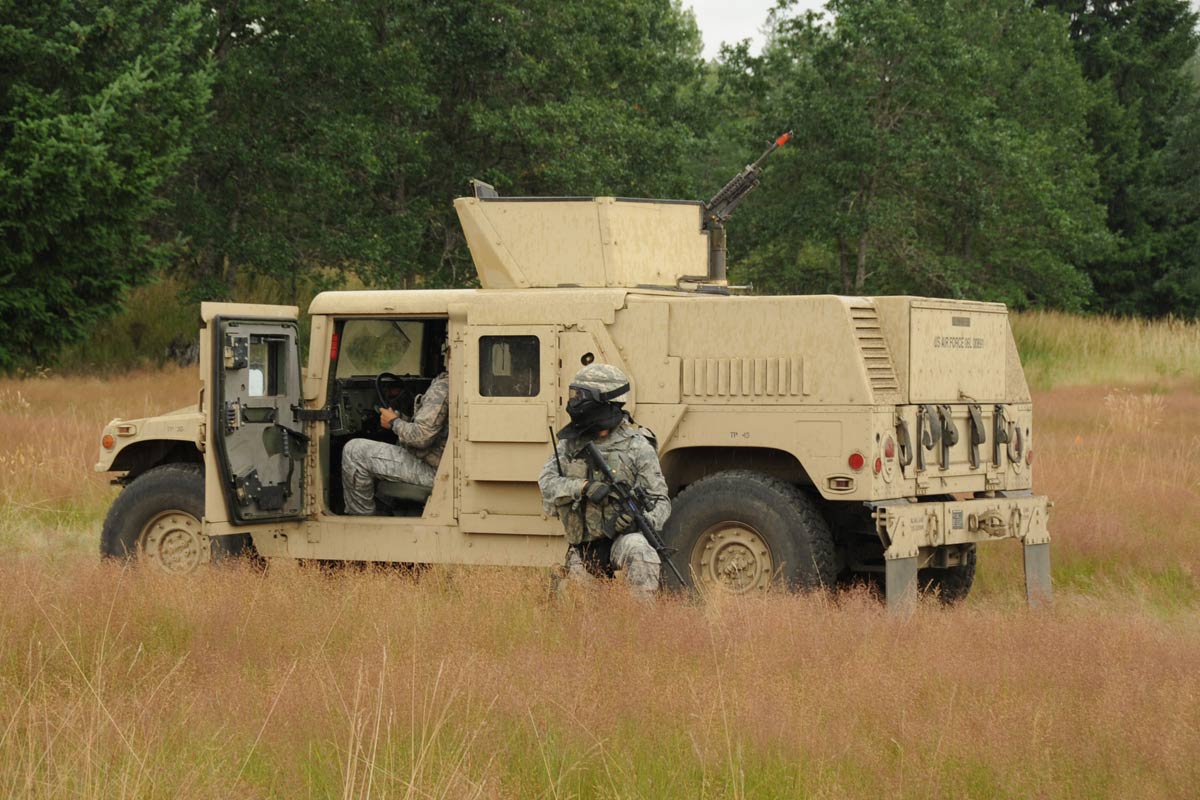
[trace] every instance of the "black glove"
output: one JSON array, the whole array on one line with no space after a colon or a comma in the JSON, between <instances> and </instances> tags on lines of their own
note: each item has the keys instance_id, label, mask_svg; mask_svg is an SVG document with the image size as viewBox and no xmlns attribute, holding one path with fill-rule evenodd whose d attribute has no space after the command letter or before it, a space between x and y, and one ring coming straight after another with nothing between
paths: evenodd
<instances>
[{"instance_id":1,"label":"black glove","mask_svg":"<svg viewBox=\"0 0 1200 800\"><path fill-rule=\"evenodd\" d=\"M590 503L597 504L602 503L608 496L612 489L611 485L602 481L589 481L585 486L583 490L583 494Z\"/></svg>"}]
</instances>

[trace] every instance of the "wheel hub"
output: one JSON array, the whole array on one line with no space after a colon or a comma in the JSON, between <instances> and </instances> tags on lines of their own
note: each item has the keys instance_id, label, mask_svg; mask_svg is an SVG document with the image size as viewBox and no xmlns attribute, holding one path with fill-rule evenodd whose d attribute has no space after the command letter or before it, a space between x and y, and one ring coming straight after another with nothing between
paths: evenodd
<instances>
[{"instance_id":1,"label":"wheel hub","mask_svg":"<svg viewBox=\"0 0 1200 800\"><path fill-rule=\"evenodd\" d=\"M177 510L170 510L157 515L144 527L139 539L140 558L169 574L189 574L211 559L209 537L202 533L200 521L189 513Z\"/></svg>"},{"instance_id":2,"label":"wheel hub","mask_svg":"<svg viewBox=\"0 0 1200 800\"><path fill-rule=\"evenodd\" d=\"M692 561L692 567L704 582L738 594L765 589L770 582L774 569L770 550L762 536L750 526L741 522L723 522L708 529L699 537Z\"/></svg>"}]
</instances>

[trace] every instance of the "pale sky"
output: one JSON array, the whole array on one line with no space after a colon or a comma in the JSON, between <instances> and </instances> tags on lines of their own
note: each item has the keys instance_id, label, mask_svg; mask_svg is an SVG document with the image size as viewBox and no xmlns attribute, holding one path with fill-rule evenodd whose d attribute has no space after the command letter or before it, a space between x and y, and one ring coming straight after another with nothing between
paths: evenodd
<instances>
[{"instance_id":1,"label":"pale sky","mask_svg":"<svg viewBox=\"0 0 1200 800\"><path fill-rule=\"evenodd\" d=\"M747 38L752 39L752 52L758 54L763 43L763 35L759 32L776 0L683 0L684 8L690 6L693 10L704 41L703 55L707 59L716 58L722 42L734 43ZM824 0L801 0L791 12L798 14L807 9L818 9L824 5Z\"/></svg>"},{"instance_id":2,"label":"pale sky","mask_svg":"<svg viewBox=\"0 0 1200 800\"><path fill-rule=\"evenodd\" d=\"M769 10L775 5L775 0L683 0L684 8L690 6L693 10L704 41L703 55L707 59L716 58L722 42L734 43L747 38L752 39L752 52L758 54L763 43L763 37L759 30L765 21ZM798 14L807 9L818 9L824 6L824 0L801 0L793 8L791 13ZM1200 8L1200 0L1190 0L1193 9Z\"/></svg>"}]
</instances>

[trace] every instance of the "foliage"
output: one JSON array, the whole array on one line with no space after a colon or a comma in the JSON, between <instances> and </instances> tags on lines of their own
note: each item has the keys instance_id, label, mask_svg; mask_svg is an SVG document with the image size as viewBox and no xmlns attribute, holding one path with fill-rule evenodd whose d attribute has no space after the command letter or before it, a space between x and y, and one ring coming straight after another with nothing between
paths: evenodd
<instances>
[{"instance_id":1,"label":"foliage","mask_svg":"<svg viewBox=\"0 0 1200 800\"><path fill-rule=\"evenodd\" d=\"M1084 155L1087 88L1074 65L1061 18L1017 4L984 5L969 2L837 0L828 4L834 18L780 15L771 44L761 58L744 59L742 80L753 92L755 80L770 87L761 101L765 118L796 125L795 145L771 167L770 184L749 218L744 274L765 288L788 291L903 292L1003 300L1014 305L1078 306L1088 294L1088 282L1073 265L1104 250L1107 243L1091 159Z\"/></svg>"},{"instance_id":2,"label":"foliage","mask_svg":"<svg viewBox=\"0 0 1200 800\"><path fill-rule=\"evenodd\" d=\"M192 239L189 270L204 292L229 293L242 268L295 278L325 266L355 273L371 286L458 285L473 279L450 201L468 191L471 177L489 180L506 193L576 193L663 194L678 190L686 148L692 137L681 89L699 73L699 38L692 19L669 0L606 0L590 2L440 0L425 2L242 3L232 1L215 6L209 25L218 67L213 119L181 185L178 224Z\"/></svg>"},{"instance_id":3,"label":"foliage","mask_svg":"<svg viewBox=\"0 0 1200 800\"><path fill-rule=\"evenodd\" d=\"M197 55L200 5L159 0L124 0L114 3L74 0L27 3L5 0L0 8L0 192L0 369L42 363L63 343L83 339L92 323L120 306L125 288L143 280L170 254L171 233L156 236L149 225L162 206L161 190L185 155L208 98L209 74L204 60Z\"/></svg>"},{"instance_id":4,"label":"foliage","mask_svg":"<svg viewBox=\"0 0 1200 800\"><path fill-rule=\"evenodd\" d=\"M709 196L780 131L794 126L795 139L767 163L763 188L729 225L731 277L767 291L919 294L1001 300L1016 307L1091 308L1113 313L1200 316L1200 100L1196 21L1185 0L832 0L822 14L801 14L795 0L782 0L766 19L767 47L755 56L747 41L726 46L717 61L703 63L695 20L678 0L225 0L202 4L142 0L24 3L0 0L0 227L0 370L52 363L65 343L82 341L151 274L179 279L181 301L247 298L247 287L270 285L276 298L293 303L326 287L471 286L474 276L451 203L478 177L507 195ZM76 343L68 362L96 362ZM112 330L110 354L127 350Z\"/></svg>"},{"instance_id":5,"label":"foliage","mask_svg":"<svg viewBox=\"0 0 1200 800\"><path fill-rule=\"evenodd\" d=\"M183 271L196 285L193 294L208 299L232 296L243 270L291 282L296 296L299 282L324 265L371 264L398 266L419 244L421 215L429 202L406 183L429 166L417 120L429 110L432 101L422 87L423 66L407 21L412 3L357 3L335 0L314 3L230 0L212 5L204 28L216 67L211 124L205 127L176 187L177 210L168 223L182 231L189 243Z\"/></svg>"},{"instance_id":6,"label":"foliage","mask_svg":"<svg viewBox=\"0 0 1200 800\"><path fill-rule=\"evenodd\" d=\"M1179 196L1180 186L1200 182L1200 156L1194 147L1197 136L1196 84L1187 66L1198 50L1197 15L1186 0L1046 0L1041 4L1069 14L1070 34L1080 66L1094 89L1088 117L1092 153L1096 156L1109 227L1119 243L1116 249L1084 263L1097 289L1096 308L1123 314L1200 314L1195 274L1195 250L1180 244L1194 233L1197 218L1194 198Z\"/></svg>"}]
</instances>

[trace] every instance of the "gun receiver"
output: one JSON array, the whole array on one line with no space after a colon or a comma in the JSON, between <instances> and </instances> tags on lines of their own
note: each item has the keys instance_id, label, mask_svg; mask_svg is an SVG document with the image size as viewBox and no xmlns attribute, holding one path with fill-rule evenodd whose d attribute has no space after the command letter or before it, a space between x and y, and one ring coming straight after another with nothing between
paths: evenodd
<instances>
[{"instance_id":1,"label":"gun receiver","mask_svg":"<svg viewBox=\"0 0 1200 800\"><path fill-rule=\"evenodd\" d=\"M655 550L683 587L687 585L679 571L670 559L671 550L666 547L644 514L643 501L637 495L632 488L616 479L604 458L593 441L589 441L582 451L589 462L613 488L612 492L621 508L633 517L636 525L647 541Z\"/></svg>"},{"instance_id":2,"label":"gun receiver","mask_svg":"<svg viewBox=\"0 0 1200 800\"><path fill-rule=\"evenodd\" d=\"M763 154L735 176L705 204L703 228L709 232L709 280L723 282L726 278L726 239L724 226L737 207L749 193L759 186L762 166L766 158L789 141L793 132L787 131L776 138Z\"/></svg>"}]
</instances>

